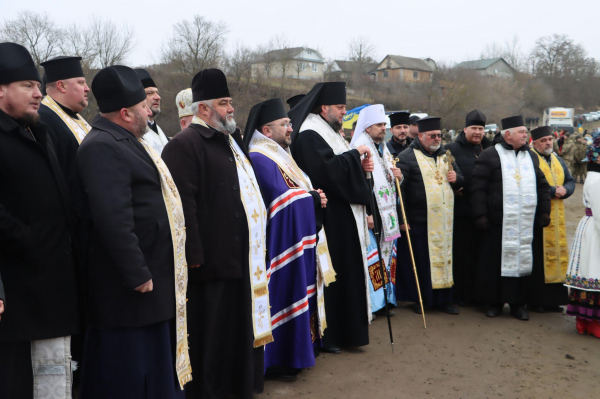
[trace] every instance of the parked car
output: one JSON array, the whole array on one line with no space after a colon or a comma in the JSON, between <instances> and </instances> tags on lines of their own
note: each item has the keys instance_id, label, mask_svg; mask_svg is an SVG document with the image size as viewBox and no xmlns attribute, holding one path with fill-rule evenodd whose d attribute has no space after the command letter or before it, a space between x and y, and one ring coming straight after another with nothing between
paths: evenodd
<instances>
[{"instance_id":1,"label":"parked car","mask_svg":"<svg viewBox=\"0 0 600 399\"><path fill-rule=\"evenodd\" d=\"M497 124L488 124L486 125L485 126L485 132L487 133L491 131L495 133L498 128Z\"/></svg>"}]
</instances>

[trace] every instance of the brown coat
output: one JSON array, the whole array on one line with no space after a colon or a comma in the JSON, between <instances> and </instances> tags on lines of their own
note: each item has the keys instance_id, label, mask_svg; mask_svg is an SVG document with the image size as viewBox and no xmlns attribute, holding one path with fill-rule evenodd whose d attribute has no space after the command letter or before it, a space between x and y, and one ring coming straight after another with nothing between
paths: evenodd
<instances>
[{"instance_id":1,"label":"brown coat","mask_svg":"<svg viewBox=\"0 0 600 399\"><path fill-rule=\"evenodd\" d=\"M239 192L239 182L234 155L225 135L211 128L207 128L197 124L193 124L176 135L164 148L162 156L172 175L181 196L186 222L186 256L188 265L201 264L200 268L191 268L189 275L190 283L221 279L242 279L242 267L247 267L249 246L248 228L246 216ZM233 133L232 137L248 157L239 129Z\"/></svg>"}]
</instances>

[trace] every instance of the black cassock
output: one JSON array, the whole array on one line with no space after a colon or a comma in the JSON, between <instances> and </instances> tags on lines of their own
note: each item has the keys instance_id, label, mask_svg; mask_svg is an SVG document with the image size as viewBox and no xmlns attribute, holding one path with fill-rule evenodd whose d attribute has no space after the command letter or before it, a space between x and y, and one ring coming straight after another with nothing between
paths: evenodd
<instances>
[{"instance_id":1,"label":"black cassock","mask_svg":"<svg viewBox=\"0 0 600 399\"><path fill-rule=\"evenodd\" d=\"M323 346L361 346L369 344L366 290L362 251L357 228L350 204L368 205L370 192L362 167L358 150L351 150L335 156L332 149L318 133L312 130L306 130L299 134L292 146L292 153L298 165L310 178L315 189L322 189L329 200L324 211L324 225L333 266L337 275L335 282L325 289L325 303L328 325L323 338Z\"/></svg>"}]
</instances>

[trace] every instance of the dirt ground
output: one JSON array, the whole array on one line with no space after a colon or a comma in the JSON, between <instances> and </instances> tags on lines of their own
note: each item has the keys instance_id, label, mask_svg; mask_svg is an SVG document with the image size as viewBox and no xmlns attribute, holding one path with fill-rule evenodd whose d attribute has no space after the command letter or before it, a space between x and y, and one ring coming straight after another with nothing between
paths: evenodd
<instances>
[{"instance_id":1,"label":"dirt ground","mask_svg":"<svg viewBox=\"0 0 600 399\"><path fill-rule=\"evenodd\" d=\"M511 317L507 306L503 316L494 319L486 318L481 309L471 307L461 308L461 315L455 316L433 311L426 313L427 329L423 328L421 316L413 313L408 304L400 304L392 321L395 346L392 354L385 317L380 317L370 325L370 345L336 355L323 354L317 358L316 366L301 373L297 381L290 383L267 381L264 393L254 398L483 398L600 398L600 380L597 375L600 368L600 340L590 336L580 336L575 332L575 318L557 313L530 313L530 321L519 321ZM565 202L568 234L571 238L584 211L582 203L582 185L578 183L575 194Z\"/></svg>"}]
</instances>

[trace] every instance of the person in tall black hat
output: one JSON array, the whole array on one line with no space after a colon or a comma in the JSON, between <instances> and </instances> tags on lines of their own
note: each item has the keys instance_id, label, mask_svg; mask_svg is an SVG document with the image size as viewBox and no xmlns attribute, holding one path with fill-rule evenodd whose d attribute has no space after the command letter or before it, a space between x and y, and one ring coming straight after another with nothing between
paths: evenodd
<instances>
[{"instance_id":1,"label":"person in tall black hat","mask_svg":"<svg viewBox=\"0 0 600 399\"><path fill-rule=\"evenodd\" d=\"M472 302L475 298L475 279L477 270L478 250L481 245L481 234L475 227L475 221L471 212L470 199L470 189L472 175L476 160L483 150L491 146L492 142L485 135L486 116L480 110L473 110L467 114L464 128L453 143L446 145L446 149L450 151L463 175L465 181L461 190L455 193L454 208L454 247L453 254L454 291L453 295L455 303L463 307L466 302Z\"/></svg>"},{"instance_id":2,"label":"person in tall black hat","mask_svg":"<svg viewBox=\"0 0 600 399\"><path fill-rule=\"evenodd\" d=\"M90 231L84 271L90 327L87 332L82 367L80 398L145 398L150 391L155 398L184 398L183 385L191 379L187 342L185 298L187 277L184 218L178 192L167 168L158 154L143 140L150 112L142 83L134 70L125 66L116 65L102 69L93 80L91 87L101 113L92 122L92 129L84 139L77 153L76 160L86 207L84 224Z\"/></svg>"},{"instance_id":3,"label":"person in tall black hat","mask_svg":"<svg viewBox=\"0 0 600 399\"><path fill-rule=\"evenodd\" d=\"M327 193L329 200L325 213L324 226L329 238L328 245L334 269L339 277L338 281L325 289L325 302L328 328L323 340L323 350L338 353L341 346L350 347L362 346L369 344L368 325L372 317L369 305L369 293L365 284L368 274L366 258L367 234L365 206L370 202L370 189L363 172L372 172L374 167L370 150L364 145L353 150L339 134L346 111L346 82L319 82L288 114L293 123L291 152L298 165L309 177L314 185Z\"/></svg>"},{"instance_id":4,"label":"person in tall black hat","mask_svg":"<svg viewBox=\"0 0 600 399\"><path fill-rule=\"evenodd\" d=\"M401 187L406 214L406 221L400 216L400 227L403 232L409 228L423 303L425 306L435 308L449 314L459 314L459 309L452 305L453 267L452 251L453 239L453 191L462 188L464 181L460 170L455 163L449 164L445 149L441 144L441 117L428 116L417 121L419 134L409 147L399 155L398 165L404 177ZM415 302L413 310L417 313L421 312L418 294L407 237L404 233L398 240L398 259L396 273L397 300Z\"/></svg>"},{"instance_id":5,"label":"person in tall black hat","mask_svg":"<svg viewBox=\"0 0 600 399\"><path fill-rule=\"evenodd\" d=\"M272 340L267 284L266 241L267 209L248 153L234 118L234 109L224 73L218 69L205 69L194 76L192 83L192 110L194 114L191 125L176 135L165 147L162 156L170 170L181 195L187 230L186 255L190 269L188 293L188 302L191 360L195 378L186 388L186 398L220 398L227 397L252 398L253 392L262 392L264 383L264 345Z\"/></svg>"},{"instance_id":6,"label":"person in tall black hat","mask_svg":"<svg viewBox=\"0 0 600 399\"><path fill-rule=\"evenodd\" d=\"M143 69L135 69L143 85L146 95L147 104L151 111L151 114L148 118L148 128L144 138L151 147L160 154L164 148L168 141L167 137L158 125L155 118L160 114L161 98L156 84L147 70Z\"/></svg>"},{"instance_id":7,"label":"person in tall black hat","mask_svg":"<svg viewBox=\"0 0 600 399\"><path fill-rule=\"evenodd\" d=\"M290 110L294 108L300 101L305 95L306 94L299 94L289 98L286 102L289 106Z\"/></svg>"},{"instance_id":8,"label":"person in tall black hat","mask_svg":"<svg viewBox=\"0 0 600 399\"><path fill-rule=\"evenodd\" d=\"M551 127L544 126L531 130L533 151L539 158L540 168L544 174L550 186L551 206L551 221L547 227L535 226L533 246L533 267L528 304L528 309L540 312L551 311L561 312L568 302L568 291L564 284L567 272L569 260L569 252L566 229L564 200L570 197L575 190L575 181L562 158L552 151L555 140Z\"/></svg>"},{"instance_id":9,"label":"person in tall black hat","mask_svg":"<svg viewBox=\"0 0 600 399\"><path fill-rule=\"evenodd\" d=\"M520 320L528 320L529 316L525 308L528 299L529 281L532 270L534 253L532 247L536 225L544 227L550 223L550 188L539 166L539 157L529 149L526 143L528 132L520 115L502 119L502 132L496 136L494 145L483 151L477 158L471 181L470 191L472 215L475 219L476 228L482 233L483 239L479 252L478 268L476 279L476 299L486 307L486 316L495 317L501 314L505 303L509 303L513 316Z\"/></svg>"},{"instance_id":10,"label":"person in tall black hat","mask_svg":"<svg viewBox=\"0 0 600 399\"><path fill-rule=\"evenodd\" d=\"M29 52L23 46L13 43L0 43L0 171L0 273L4 282L7 301L0 325L0 397L9 399L20 398L34 398L47 385L52 385L59 396L70 398L72 367L69 357L71 349L70 336L79 332L79 316L73 240L75 232L74 214L68 191L52 141L44 124L40 122L38 112L42 98L40 90L41 78Z\"/></svg>"},{"instance_id":11,"label":"person in tall black hat","mask_svg":"<svg viewBox=\"0 0 600 399\"><path fill-rule=\"evenodd\" d=\"M244 135L244 142L249 151L256 175L262 187L262 194L266 204L276 204L279 199L289 197L294 199L274 206L267 228L267 250L271 260L269 284L269 294L273 324L274 342L265 347L265 359L266 377L288 381L297 379L297 370L315 366L314 346L318 348L325 324L324 315L318 311L319 305L323 300L323 281L332 282L334 273L330 266L317 263L317 258L328 260L325 236L321 235L316 239L322 224L322 211L327 201L324 192L313 188L310 180L296 164L289 151L292 127L281 99L275 98L257 104L250 111ZM289 248L294 248L295 257L288 259Z\"/></svg>"},{"instance_id":12,"label":"person in tall black hat","mask_svg":"<svg viewBox=\"0 0 600 399\"><path fill-rule=\"evenodd\" d=\"M390 126L390 130L392 134L392 138L387 143L387 147L394 159L412 143L413 139L408 136L410 129L410 113L406 111L389 114Z\"/></svg>"}]
</instances>

